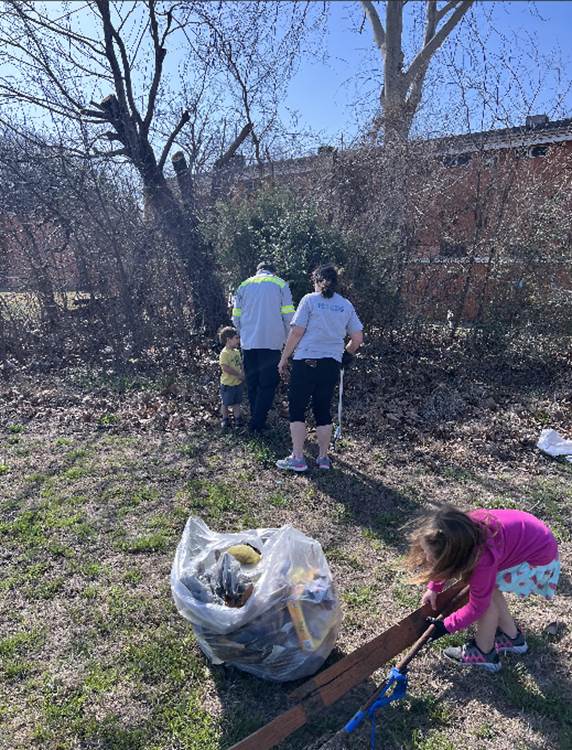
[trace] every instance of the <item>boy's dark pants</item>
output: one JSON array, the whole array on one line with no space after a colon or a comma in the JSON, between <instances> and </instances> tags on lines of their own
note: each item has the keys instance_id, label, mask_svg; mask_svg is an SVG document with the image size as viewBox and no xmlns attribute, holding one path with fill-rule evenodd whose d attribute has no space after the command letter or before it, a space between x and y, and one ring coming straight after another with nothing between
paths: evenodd
<instances>
[{"instance_id":1,"label":"boy's dark pants","mask_svg":"<svg viewBox=\"0 0 572 750\"><path fill-rule=\"evenodd\" d=\"M264 428L268 412L271 408L277 386L279 382L278 364L280 359L280 351L264 349L243 350L243 357L245 376L251 414L250 423L250 430L260 430Z\"/></svg>"}]
</instances>

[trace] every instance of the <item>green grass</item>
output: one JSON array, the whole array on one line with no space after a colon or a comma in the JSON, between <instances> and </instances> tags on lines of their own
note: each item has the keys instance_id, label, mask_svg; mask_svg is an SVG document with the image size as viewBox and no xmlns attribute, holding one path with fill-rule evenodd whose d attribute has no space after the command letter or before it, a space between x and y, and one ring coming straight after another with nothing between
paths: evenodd
<instances>
[{"instance_id":1,"label":"green grass","mask_svg":"<svg viewBox=\"0 0 572 750\"><path fill-rule=\"evenodd\" d=\"M290 500L286 496L281 493L273 493L268 498L268 503L274 507L279 508L283 508L288 506Z\"/></svg>"},{"instance_id":2,"label":"green grass","mask_svg":"<svg viewBox=\"0 0 572 750\"><path fill-rule=\"evenodd\" d=\"M336 563L347 566L353 571L361 571L365 570L363 561L358 556L353 554L349 551L341 547L333 546L335 547L329 547L324 551L329 563Z\"/></svg>"},{"instance_id":3,"label":"green grass","mask_svg":"<svg viewBox=\"0 0 572 750\"><path fill-rule=\"evenodd\" d=\"M121 419L120 419L119 415L112 413L105 413L99 417L98 421L98 425L102 427L111 427L116 425L120 423Z\"/></svg>"},{"instance_id":4,"label":"green grass","mask_svg":"<svg viewBox=\"0 0 572 750\"><path fill-rule=\"evenodd\" d=\"M163 552L169 548L170 544L169 539L161 532L146 534L136 538L127 540L121 543L119 548L131 554L141 554Z\"/></svg>"},{"instance_id":5,"label":"green grass","mask_svg":"<svg viewBox=\"0 0 572 750\"><path fill-rule=\"evenodd\" d=\"M476 476L474 472L459 466L450 465L445 467L441 470L441 474L444 478L453 480L459 483L467 483L475 480Z\"/></svg>"},{"instance_id":6,"label":"green grass","mask_svg":"<svg viewBox=\"0 0 572 750\"><path fill-rule=\"evenodd\" d=\"M457 746L451 738L449 732L435 731L431 731L425 734L419 730L415 730L412 736L412 746L413 750L457 750Z\"/></svg>"},{"instance_id":7,"label":"green grass","mask_svg":"<svg viewBox=\"0 0 572 750\"><path fill-rule=\"evenodd\" d=\"M498 730L493 723L486 722L478 726L474 731L474 735L478 738L487 740L492 739L497 735Z\"/></svg>"},{"instance_id":8,"label":"green grass","mask_svg":"<svg viewBox=\"0 0 572 750\"><path fill-rule=\"evenodd\" d=\"M344 592L342 595L342 599L350 612L359 612L370 607L376 595L376 588L372 585L362 585Z\"/></svg>"},{"instance_id":9,"label":"green grass","mask_svg":"<svg viewBox=\"0 0 572 750\"><path fill-rule=\"evenodd\" d=\"M25 679L40 669L40 664L30 657L37 655L45 640L45 632L39 628L28 631L21 631L0 638L0 677L8 681L17 681Z\"/></svg>"},{"instance_id":10,"label":"green grass","mask_svg":"<svg viewBox=\"0 0 572 750\"><path fill-rule=\"evenodd\" d=\"M266 467L273 467L279 456L275 449L265 440L256 438L250 438L245 445L247 451L254 461Z\"/></svg>"},{"instance_id":11,"label":"green grass","mask_svg":"<svg viewBox=\"0 0 572 750\"><path fill-rule=\"evenodd\" d=\"M72 445L73 445L73 439L64 437L58 437L54 442L55 446L60 447L68 447Z\"/></svg>"},{"instance_id":12,"label":"green grass","mask_svg":"<svg viewBox=\"0 0 572 750\"><path fill-rule=\"evenodd\" d=\"M523 711L528 714L533 712L551 719L560 725L561 732L565 733L572 739L572 716L569 710L569 696L565 685L560 683L558 678L552 679L547 687L541 688L523 661L505 661L504 670L500 673L499 688L507 701L517 709Z\"/></svg>"},{"instance_id":13,"label":"green grass","mask_svg":"<svg viewBox=\"0 0 572 750\"><path fill-rule=\"evenodd\" d=\"M419 605L419 592L416 587L410 584L405 580L403 575L395 577L393 586L391 588L392 597L395 602L405 609L410 610L417 608Z\"/></svg>"},{"instance_id":14,"label":"green grass","mask_svg":"<svg viewBox=\"0 0 572 750\"><path fill-rule=\"evenodd\" d=\"M196 512L206 515L212 523L221 523L225 517L244 513L248 509L242 490L228 483L205 480L190 480L178 498L188 502L188 508Z\"/></svg>"},{"instance_id":15,"label":"green grass","mask_svg":"<svg viewBox=\"0 0 572 750\"><path fill-rule=\"evenodd\" d=\"M132 568L125 571L122 576L122 580L125 584L130 585L137 585L142 581L144 577L142 572L136 568Z\"/></svg>"}]
</instances>

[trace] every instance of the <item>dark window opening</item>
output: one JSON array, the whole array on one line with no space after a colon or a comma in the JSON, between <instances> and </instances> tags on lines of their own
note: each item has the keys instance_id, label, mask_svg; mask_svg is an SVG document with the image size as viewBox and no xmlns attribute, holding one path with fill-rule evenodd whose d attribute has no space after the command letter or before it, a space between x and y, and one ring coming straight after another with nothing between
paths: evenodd
<instances>
[{"instance_id":1,"label":"dark window opening","mask_svg":"<svg viewBox=\"0 0 572 750\"><path fill-rule=\"evenodd\" d=\"M467 250L465 244L457 242L450 242L442 240L440 244L440 254L442 257L457 258L466 256Z\"/></svg>"},{"instance_id":2,"label":"dark window opening","mask_svg":"<svg viewBox=\"0 0 572 750\"><path fill-rule=\"evenodd\" d=\"M461 154L457 154L445 155L443 158L443 165L447 167L465 166L470 162L471 158L471 153L463 153Z\"/></svg>"},{"instance_id":3,"label":"dark window opening","mask_svg":"<svg viewBox=\"0 0 572 750\"><path fill-rule=\"evenodd\" d=\"M528 156L532 158L543 157L547 155L548 151L548 145L544 144L540 145L535 145L530 147L528 151Z\"/></svg>"}]
</instances>

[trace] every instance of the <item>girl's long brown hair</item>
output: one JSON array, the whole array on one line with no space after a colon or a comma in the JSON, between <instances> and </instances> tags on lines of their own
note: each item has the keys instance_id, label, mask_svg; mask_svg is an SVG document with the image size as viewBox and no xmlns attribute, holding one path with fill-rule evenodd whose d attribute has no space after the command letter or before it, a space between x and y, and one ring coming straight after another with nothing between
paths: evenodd
<instances>
[{"instance_id":1,"label":"girl's long brown hair","mask_svg":"<svg viewBox=\"0 0 572 750\"><path fill-rule=\"evenodd\" d=\"M439 509L424 516L416 528L409 537L410 547L406 560L406 566L412 573L411 582L416 583L426 583L431 580L444 581L467 576L474 568L489 531L486 525L473 520L465 513L447 504ZM429 551L432 559L428 561L425 549Z\"/></svg>"}]
</instances>

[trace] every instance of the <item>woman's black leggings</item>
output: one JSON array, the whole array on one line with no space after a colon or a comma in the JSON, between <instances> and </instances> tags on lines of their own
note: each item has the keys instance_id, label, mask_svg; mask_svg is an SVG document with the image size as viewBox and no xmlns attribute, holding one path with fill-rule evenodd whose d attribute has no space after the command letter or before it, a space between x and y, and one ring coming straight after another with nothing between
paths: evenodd
<instances>
[{"instance_id":1,"label":"woman's black leggings","mask_svg":"<svg viewBox=\"0 0 572 750\"><path fill-rule=\"evenodd\" d=\"M313 360L293 360L289 389L289 422L304 422L306 410L311 399L316 425L323 426L331 424L331 403L340 370L340 363L331 357Z\"/></svg>"}]
</instances>

